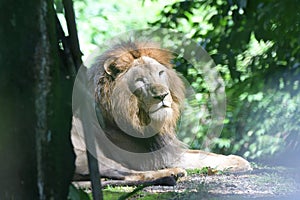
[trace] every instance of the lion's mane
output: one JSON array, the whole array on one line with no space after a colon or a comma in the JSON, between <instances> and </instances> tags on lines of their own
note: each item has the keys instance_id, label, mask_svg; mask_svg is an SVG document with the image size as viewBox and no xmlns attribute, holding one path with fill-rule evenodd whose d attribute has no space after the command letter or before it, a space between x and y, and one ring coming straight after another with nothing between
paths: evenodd
<instances>
[{"instance_id":1,"label":"lion's mane","mask_svg":"<svg viewBox=\"0 0 300 200\"><path fill-rule=\"evenodd\" d=\"M173 56L172 53L161 48L157 44L148 42L134 42L130 41L128 42L122 42L114 46L99 57L96 62L97 64L90 71L90 79L93 83L95 87L95 99L100 106L105 119L110 123L113 121L112 110L129 110L128 115L122 115L128 118L128 122L138 126L142 124L140 121L142 116L138 116L139 112L137 112L139 109L136 98L132 95L130 99L128 96L121 96L121 95L112 97L113 91L116 89L123 90L127 86L119 84L118 86L124 88L116 88L116 83L123 77L117 77L118 74L125 73L131 68L135 60L141 58L143 55L154 59L169 69L173 66L170 62ZM177 121L180 114L180 108L184 98L184 87L183 83L176 73L172 69L167 74L169 79L168 83L169 90L171 91L171 95L174 102L172 106L173 114L172 118L169 122L165 124L161 131L164 133L174 134ZM111 61L110 66L112 69L112 74L106 73L103 67L108 60ZM115 108L111 105L112 98L118 98L122 104Z\"/></svg>"}]
</instances>

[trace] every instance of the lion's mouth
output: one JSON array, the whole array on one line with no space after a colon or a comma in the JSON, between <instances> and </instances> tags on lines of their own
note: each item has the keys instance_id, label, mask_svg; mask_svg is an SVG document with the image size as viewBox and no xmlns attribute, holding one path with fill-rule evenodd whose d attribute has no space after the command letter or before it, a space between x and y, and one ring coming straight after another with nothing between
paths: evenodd
<instances>
[{"instance_id":1,"label":"lion's mouth","mask_svg":"<svg viewBox=\"0 0 300 200\"><path fill-rule=\"evenodd\" d=\"M171 109L171 102L163 101L159 103L151 106L149 110L150 115L152 113L154 113L163 109Z\"/></svg>"}]
</instances>

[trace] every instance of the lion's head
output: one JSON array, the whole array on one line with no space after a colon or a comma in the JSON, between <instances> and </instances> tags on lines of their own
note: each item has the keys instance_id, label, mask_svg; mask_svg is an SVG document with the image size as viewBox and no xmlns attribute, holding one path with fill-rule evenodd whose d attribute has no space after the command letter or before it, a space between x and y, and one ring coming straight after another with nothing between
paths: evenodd
<instances>
[{"instance_id":1,"label":"lion's head","mask_svg":"<svg viewBox=\"0 0 300 200\"><path fill-rule=\"evenodd\" d=\"M148 137L157 133L166 134L174 134L176 125L180 112L181 104L184 98L184 84L172 67L170 61L172 57L171 53L162 49L155 44L147 42L123 42L105 52L97 61L97 66L92 72L94 72L93 81L96 89L95 94L96 100L99 105L107 123L111 124L115 124L126 133L136 137Z\"/></svg>"}]
</instances>

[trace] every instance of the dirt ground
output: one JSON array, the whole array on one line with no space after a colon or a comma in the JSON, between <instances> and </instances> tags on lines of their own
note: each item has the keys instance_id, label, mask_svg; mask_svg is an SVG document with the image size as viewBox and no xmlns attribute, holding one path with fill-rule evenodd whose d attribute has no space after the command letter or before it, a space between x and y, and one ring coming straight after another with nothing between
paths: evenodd
<instances>
[{"instance_id":1,"label":"dirt ground","mask_svg":"<svg viewBox=\"0 0 300 200\"><path fill-rule=\"evenodd\" d=\"M235 174L231 174L211 175L213 176L195 174L178 181L177 185L172 187L164 186L152 186L144 189L145 192L154 193L161 193L172 192L175 194L169 199L177 200L210 199L226 199L230 200L251 199L286 199L290 200L294 199L296 200L300 199L300 169L285 168L279 167L273 168L275 167L270 168L264 167L265 168L255 169L251 172Z\"/></svg>"}]
</instances>

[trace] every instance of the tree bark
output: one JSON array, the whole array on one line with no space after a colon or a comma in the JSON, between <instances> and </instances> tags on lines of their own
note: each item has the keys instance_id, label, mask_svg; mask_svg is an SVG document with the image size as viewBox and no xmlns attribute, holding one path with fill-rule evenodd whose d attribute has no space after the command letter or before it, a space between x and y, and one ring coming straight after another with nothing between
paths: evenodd
<instances>
[{"instance_id":1,"label":"tree bark","mask_svg":"<svg viewBox=\"0 0 300 200\"><path fill-rule=\"evenodd\" d=\"M69 135L71 124L71 95L73 83L72 76L64 69L60 58L55 29L55 13L51 1L41 0L24 1L20 0L15 1L4 0L0 1L0 22L1 26L0 31L0 199L67 199L69 185L73 175L74 167L74 157Z\"/></svg>"}]
</instances>

